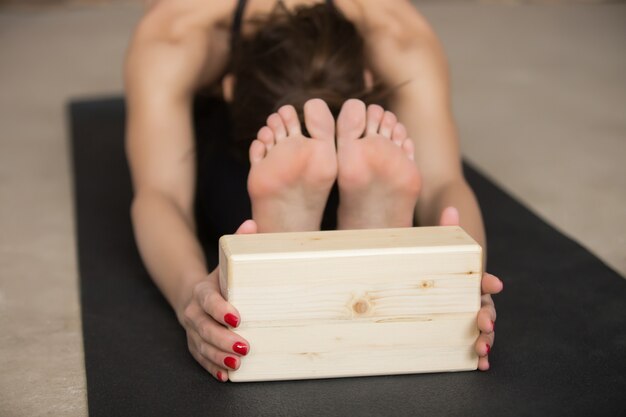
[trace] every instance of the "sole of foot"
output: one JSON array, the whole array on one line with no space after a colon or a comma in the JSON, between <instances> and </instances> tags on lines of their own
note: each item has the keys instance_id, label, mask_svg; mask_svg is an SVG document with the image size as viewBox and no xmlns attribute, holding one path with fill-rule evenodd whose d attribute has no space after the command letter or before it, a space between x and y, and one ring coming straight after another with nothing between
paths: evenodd
<instances>
[{"instance_id":1,"label":"sole of foot","mask_svg":"<svg viewBox=\"0 0 626 417\"><path fill-rule=\"evenodd\" d=\"M311 99L304 104L304 120L306 128L311 137L304 136L296 110L291 104L284 106L267 118L267 125L259 130L257 137L250 146L249 154L251 166L248 181L248 191L251 199L253 219L257 222L259 232L278 232L319 230L323 213L330 190L337 177L337 158L335 144L335 124L334 119L326 103L319 99Z\"/></svg>"},{"instance_id":2,"label":"sole of foot","mask_svg":"<svg viewBox=\"0 0 626 417\"><path fill-rule=\"evenodd\" d=\"M366 107L363 101L352 99L344 103L337 121L337 138L338 180L340 200L338 212L338 228L343 229L383 228L392 227L409 227L413 225L414 211L421 185L421 178L414 162L414 146L412 141L408 138L406 128L399 122L394 114L377 105Z\"/></svg>"}]
</instances>

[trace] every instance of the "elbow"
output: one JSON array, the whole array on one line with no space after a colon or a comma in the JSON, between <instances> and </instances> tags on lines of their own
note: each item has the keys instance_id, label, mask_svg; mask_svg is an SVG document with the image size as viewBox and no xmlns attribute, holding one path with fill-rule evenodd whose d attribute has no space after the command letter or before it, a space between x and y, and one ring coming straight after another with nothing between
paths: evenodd
<instances>
[{"instance_id":1,"label":"elbow","mask_svg":"<svg viewBox=\"0 0 626 417\"><path fill-rule=\"evenodd\" d=\"M130 206L130 215L132 224L136 225L145 218L155 216L159 218L173 214L183 219L190 228L195 229L195 222L193 208L193 204L183 204L176 198L158 189L151 189L143 188L136 191Z\"/></svg>"},{"instance_id":2,"label":"elbow","mask_svg":"<svg viewBox=\"0 0 626 417\"><path fill-rule=\"evenodd\" d=\"M132 225L136 225L139 218L141 218L141 213L143 210L144 202L145 198L140 194L136 193L133 197L130 206L130 217Z\"/></svg>"},{"instance_id":3,"label":"elbow","mask_svg":"<svg viewBox=\"0 0 626 417\"><path fill-rule=\"evenodd\" d=\"M132 199L130 206L130 213L131 219L134 223L145 215L147 210L149 211L151 207L154 207L160 205L162 201L162 196L159 195L158 191L150 190L144 188L136 191Z\"/></svg>"}]
</instances>

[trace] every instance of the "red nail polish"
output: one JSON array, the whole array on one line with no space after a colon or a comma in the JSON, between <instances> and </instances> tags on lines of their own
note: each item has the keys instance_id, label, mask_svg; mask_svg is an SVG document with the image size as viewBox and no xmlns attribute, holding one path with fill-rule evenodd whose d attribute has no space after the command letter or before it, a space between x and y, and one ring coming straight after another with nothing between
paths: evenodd
<instances>
[{"instance_id":1,"label":"red nail polish","mask_svg":"<svg viewBox=\"0 0 626 417\"><path fill-rule=\"evenodd\" d=\"M233 369L237 368L236 367L236 359L233 357L232 357L229 356L224 359L224 364L230 368Z\"/></svg>"},{"instance_id":2,"label":"red nail polish","mask_svg":"<svg viewBox=\"0 0 626 417\"><path fill-rule=\"evenodd\" d=\"M228 323L229 325L233 327L237 327L239 320L234 314L228 313L224 316L224 321Z\"/></svg>"},{"instance_id":3,"label":"red nail polish","mask_svg":"<svg viewBox=\"0 0 626 417\"><path fill-rule=\"evenodd\" d=\"M487 351L487 355L489 354L491 350L491 346L488 344L486 344Z\"/></svg>"},{"instance_id":4,"label":"red nail polish","mask_svg":"<svg viewBox=\"0 0 626 417\"><path fill-rule=\"evenodd\" d=\"M220 382L224 382L222 375L222 372L220 371L217 372L217 377Z\"/></svg>"},{"instance_id":5,"label":"red nail polish","mask_svg":"<svg viewBox=\"0 0 626 417\"><path fill-rule=\"evenodd\" d=\"M232 347L233 351L242 355L246 355L248 353L248 349L249 349L247 345L241 342L236 342Z\"/></svg>"}]
</instances>

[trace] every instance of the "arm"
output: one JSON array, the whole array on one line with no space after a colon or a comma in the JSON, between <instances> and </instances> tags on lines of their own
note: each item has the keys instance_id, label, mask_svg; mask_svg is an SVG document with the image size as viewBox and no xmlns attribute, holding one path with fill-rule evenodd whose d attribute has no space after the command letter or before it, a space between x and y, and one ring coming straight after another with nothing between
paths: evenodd
<instances>
[{"instance_id":1,"label":"arm","mask_svg":"<svg viewBox=\"0 0 626 417\"><path fill-rule=\"evenodd\" d=\"M442 211L449 206L455 206L460 213L461 225L484 249L486 260L486 242L481 212L473 192L465 180L462 171L459 140L451 109L448 68L442 48L432 31L425 29L419 36L423 39L421 45L415 47L414 64L421 66L419 75L397 91L391 102L392 108L404 123L415 144L415 160L421 172L423 185L416 209L416 215L420 225L439 225Z\"/></svg>"},{"instance_id":2,"label":"arm","mask_svg":"<svg viewBox=\"0 0 626 417\"><path fill-rule=\"evenodd\" d=\"M191 103L193 91L200 82L205 64L207 44L200 29L190 30L185 33L178 27L168 3L161 3L156 5L140 23L131 42L126 61L125 78L128 113L126 149L133 181L134 195L131 213L138 245L149 272L174 309L183 302L186 289L207 272L204 259L195 237L192 211L195 169L193 136L191 118Z\"/></svg>"},{"instance_id":3,"label":"arm","mask_svg":"<svg viewBox=\"0 0 626 417\"><path fill-rule=\"evenodd\" d=\"M448 65L441 45L431 26L409 1L379 2L361 0L363 13L360 17L361 23L357 23L365 39L368 62L375 74L391 87L400 86L391 97L390 108L404 124L415 145L415 160L422 177L422 188L416 209L416 215L420 225L438 225L443 208L454 205L461 214L461 226L484 247L486 243L480 210L472 191L463 177L459 142L451 108Z\"/></svg>"},{"instance_id":4,"label":"arm","mask_svg":"<svg viewBox=\"0 0 626 417\"><path fill-rule=\"evenodd\" d=\"M209 274L203 254L196 237L193 210L195 163L192 123L192 97L197 87L218 77L226 61L226 49L220 46L220 30L216 28L221 19L235 7L233 1L224 1L209 10L198 8L194 10L192 1L182 0L178 2L163 1L154 6L139 24L130 44L125 64L125 78L128 115L126 138L126 148L132 176L134 191L131 213L137 243L143 260L151 276L177 314L187 333L190 351L203 366L222 381L227 373L223 361L226 354L232 352L234 342L242 340L237 335L223 327L227 312L238 316L237 310L220 296L217 272ZM254 226L247 225L243 231L254 231Z\"/></svg>"},{"instance_id":5,"label":"arm","mask_svg":"<svg viewBox=\"0 0 626 417\"><path fill-rule=\"evenodd\" d=\"M460 224L484 249L484 256L486 260L486 243L483 222L477 200L463 176L459 142L452 114L451 107L448 66L440 42L429 24L408 1L402 0L394 2L374 2L370 0L360 0L366 7L361 8L361 22L357 24L364 37L370 65L375 74L390 86L400 86L391 97L391 109L405 125L415 145L415 160L422 176L422 187L415 212L421 226ZM476 352L480 356L479 369L486 370L489 366L487 355L494 341L493 323L497 317L491 295L502 291L502 281L490 274L484 273L482 281L482 306L477 316L477 325L481 332L476 344Z\"/></svg>"}]
</instances>

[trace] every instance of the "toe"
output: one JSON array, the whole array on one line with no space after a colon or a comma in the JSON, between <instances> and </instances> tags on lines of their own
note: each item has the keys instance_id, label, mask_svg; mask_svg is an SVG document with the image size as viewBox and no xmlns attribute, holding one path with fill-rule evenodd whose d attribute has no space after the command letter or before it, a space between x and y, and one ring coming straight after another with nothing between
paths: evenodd
<instances>
[{"instance_id":1,"label":"toe","mask_svg":"<svg viewBox=\"0 0 626 417\"><path fill-rule=\"evenodd\" d=\"M334 131L335 125L333 115L325 102L320 99L311 99L306 102L304 106L304 115L306 127L312 138L332 142L334 143Z\"/></svg>"},{"instance_id":2,"label":"toe","mask_svg":"<svg viewBox=\"0 0 626 417\"><path fill-rule=\"evenodd\" d=\"M391 137L392 140L396 145L401 146L403 143L407 138L407 133L406 129L402 123L397 123L393 129Z\"/></svg>"},{"instance_id":3,"label":"toe","mask_svg":"<svg viewBox=\"0 0 626 417\"><path fill-rule=\"evenodd\" d=\"M366 123L366 110L365 105L362 101L355 99L351 99L346 101L343 105L337 120L337 134L338 144L340 144L344 141L348 141L360 138L364 131Z\"/></svg>"},{"instance_id":4,"label":"toe","mask_svg":"<svg viewBox=\"0 0 626 417\"><path fill-rule=\"evenodd\" d=\"M286 129L281 117L278 113L273 113L268 117L267 121L267 125L272 129L276 143L278 143L285 139L287 135Z\"/></svg>"},{"instance_id":5,"label":"toe","mask_svg":"<svg viewBox=\"0 0 626 417\"><path fill-rule=\"evenodd\" d=\"M286 126L286 129L289 136L301 134L300 122L295 108L291 105L284 105L278 110L278 114L281 116L284 126Z\"/></svg>"},{"instance_id":6,"label":"toe","mask_svg":"<svg viewBox=\"0 0 626 417\"><path fill-rule=\"evenodd\" d=\"M414 160L414 144L412 140L408 138L407 139L403 141L401 145L402 149L408 158L412 161Z\"/></svg>"},{"instance_id":7,"label":"toe","mask_svg":"<svg viewBox=\"0 0 626 417\"><path fill-rule=\"evenodd\" d=\"M267 148L265 144L259 140L254 140L251 144L249 150L249 155L251 166L257 163L263 159L266 153Z\"/></svg>"},{"instance_id":8,"label":"toe","mask_svg":"<svg viewBox=\"0 0 626 417\"><path fill-rule=\"evenodd\" d=\"M381 106L373 104L373 105L368 106L367 111L367 135L373 135L377 134L384 114L384 110Z\"/></svg>"},{"instance_id":9,"label":"toe","mask_svg":"<svg viewBox=\"0 0 626 417\"><path fill-rule=\"evenodd\" d=\"M264 143L268 151L274 146L275 142L274 134L272 130L272 129L267 126L263 126L258 132L257 135L257 139Z\"/></svg>"},{"instance_id":10,"label":"toe","mask_svg":"<svg viewBox=\"0 0 626 417\"><path fill-rule=\"evenodd\" d=\"M386 138L391 139L393 129L394 129L397 123L397 117L392 113L388 111L385 111L379 130L379 134Z\"/></svg>"}]
</instances>

